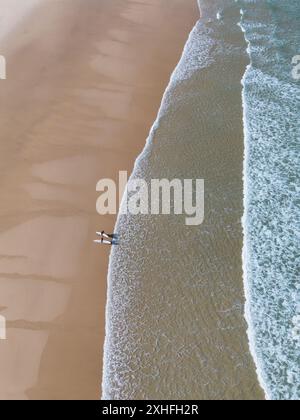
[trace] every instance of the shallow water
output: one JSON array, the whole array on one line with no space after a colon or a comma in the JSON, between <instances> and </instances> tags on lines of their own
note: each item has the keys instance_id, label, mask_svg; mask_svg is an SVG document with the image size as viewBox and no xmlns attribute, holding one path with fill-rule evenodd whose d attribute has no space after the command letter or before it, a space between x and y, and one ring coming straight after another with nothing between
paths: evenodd
<instances>
[{"instance_id":1,"label":"shallow water","mask_svg":"<svg viewBox=\"0 0 300 420\"><path fill-rule=\"evenodd\" d=\"M192 32L181 60L166 91L159 114L148 139L146 148L137 161L132 178L142 177L150 182L151 178L199 178L205 180L205 222L199 227L185 227L184 216L119 216L116 229L120 235L121 245L112 250L109 275L103 386L103 399L161 398L168 399L259 399L265 397L258 383L254 364L249 351L244 314L244 293L242 277L242 246L243 184L242 180L243 152L242 78L249 60L244 36L238 24L240 20L240 9L234 1L204 2L203 16Z\"/></svg>"}]
</instances>

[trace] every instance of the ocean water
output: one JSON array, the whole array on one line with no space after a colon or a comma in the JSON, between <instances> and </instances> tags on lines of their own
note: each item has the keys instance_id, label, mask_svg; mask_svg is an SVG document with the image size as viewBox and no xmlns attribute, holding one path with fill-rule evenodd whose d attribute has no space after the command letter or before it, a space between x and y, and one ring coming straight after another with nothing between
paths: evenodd
<instances>
[{"instance_id":1,"label":"ocean water","mask_svg":"<svg viewBox=\"0 0 300 420\"><path fill-rule=\"evenodd\" d=\"M199 227L185 227L185 216L145 216L119 215L116 229L120 236L120 246L113 248L109 267L103 382L103 399L236 399L293 398L299 397L299 274L299 200L297 140L297 124L299 84L291 78L291 61L296 52L297 37L295 11L297 1L274 2L266 1L202 0L200 4L202 17L192 31L180 61L172 76L143 152L137 159L132 178L142 178L149 182L154 178L205 179L205 222Z\"/></svg>"},{"instance_id":2,"label":"ocean water","mask_svg":"<svg viewBox=\"0 0 300 420\"><path fill-rule=\"evenodd\" d=\"M264 0L250 1L244 0L239 2L242 12L242 27L249 45L248 49L251 61L243 80L244 90L243 96L245 113L244 117L246 154L245 163L245 240L244 249L245 281L248 300L246 314L250 328L249 333L251 347L258 369L259 377L269 399L300 399L300 194L300 130L299 125L300 103L300 82L292 78L292 58L300 53L300 2L296 0Z\"/></svg>"}]
</instances>

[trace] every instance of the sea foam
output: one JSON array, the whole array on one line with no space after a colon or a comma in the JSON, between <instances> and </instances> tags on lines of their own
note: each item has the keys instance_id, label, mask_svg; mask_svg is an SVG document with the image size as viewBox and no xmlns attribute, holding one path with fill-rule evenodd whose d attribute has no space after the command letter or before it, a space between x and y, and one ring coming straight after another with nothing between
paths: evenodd
<instances>
[{"instance_id":1,"label":"sea foam","mask_svg":"<svg viewBox=\"0 0 300 420\"><path fill-rule=\"evenodd\" d=\"M250 347L257 366L259 379L269 399L300 399L300 342L299 337L300 283L299 278L300 268L299 247L300 243L299 192L299 143L300 133L298 120L300 91L299 84L292 79L291 72L292 57L296 55L300 40L297 19L300 15L299 1L280 2L276 1L240 1L243 10L241 25L249 45L248 51L251 61L243 80L244 123L245 133L244 193L245 213L243 221L244 227L244 277L247 300L246 315L249 327Z\"/></svg>"}]
</instances>

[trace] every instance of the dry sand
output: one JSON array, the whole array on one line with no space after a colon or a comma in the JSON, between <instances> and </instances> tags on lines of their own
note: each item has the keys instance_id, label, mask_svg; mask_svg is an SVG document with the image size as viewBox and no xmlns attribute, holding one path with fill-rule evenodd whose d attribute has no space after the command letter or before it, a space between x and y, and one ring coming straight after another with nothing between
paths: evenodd
<instances>
[{"instance_id":1,"label":"dry sand","mask_svg":"<svg viewBox=\"0 0 300 420\"><path fill-rule=\"evenodd\" d=\"M11 35L1 42L0 53L6 56L8 67L8 79L0 82L0 123L1 127L0 160L1 207L0 214L0 313L7 318L7 341L0 341L0 399L98 399L100 395L102 349L104 336L104 317L107 269L109 249L93 245L96 230L112 231L116 217L100 217L95 210L97 195L95 190L96 182L102 178L117 178L119 169L131 171L136 157L143 147L150 128L154 120L170 74L178 61L189 32L198 16L196 0L66 0L56 1L44 0L18 26Z\"/></svg>"}]
</instances>

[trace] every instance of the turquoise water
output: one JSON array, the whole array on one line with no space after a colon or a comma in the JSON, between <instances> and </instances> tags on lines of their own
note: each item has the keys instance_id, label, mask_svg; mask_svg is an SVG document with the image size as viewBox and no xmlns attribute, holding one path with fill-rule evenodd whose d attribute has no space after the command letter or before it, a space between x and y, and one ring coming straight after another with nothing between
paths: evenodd
<instances>
[{"instance_id":1,"label":"turquoise water","mask_svg":"<svg viewBox=\"0 0 300 420\"><path fill-rule=\"evenodd\" d=\"M243 15L241 24L248 42L251 62L243 81L244 89L246 158L245 165L245 203L246 211L244 223L245 231L245 278L248 297L247 308L247 316L250 327L251 345L260 377L269 398L276 399L300 399L300 223L300 134L299 123L300 101L300 82L292 78L292 58L300 53L300 2L296 0L281 1L277 0L264 0L250 1L244 0L239 2Z\"/></svg>"}]
</instances>

